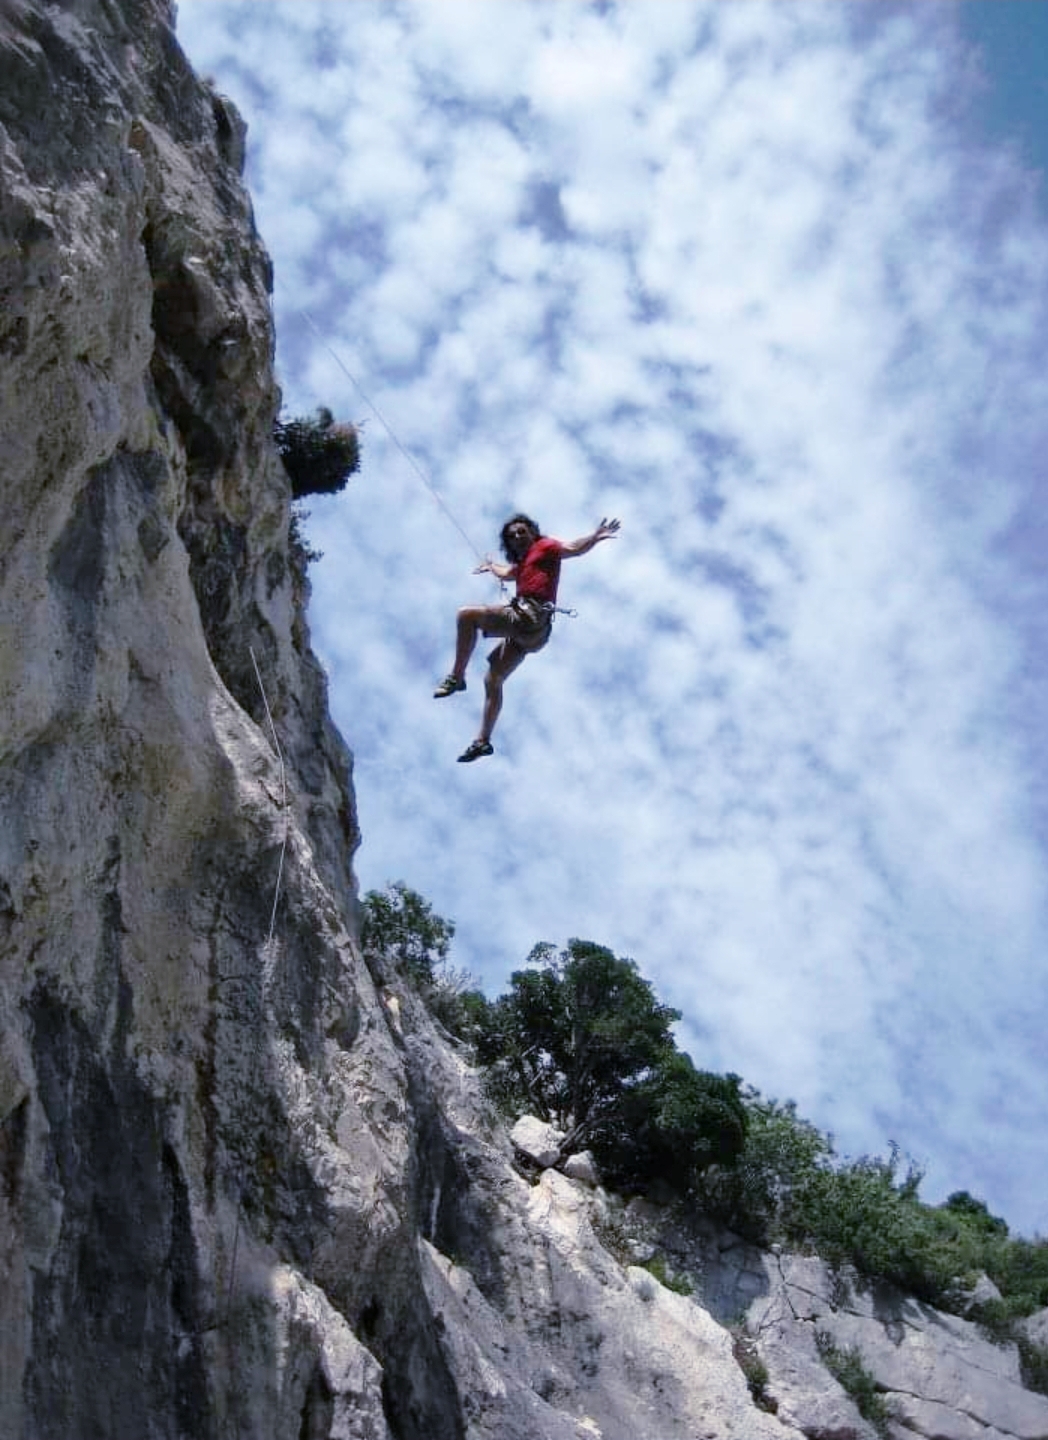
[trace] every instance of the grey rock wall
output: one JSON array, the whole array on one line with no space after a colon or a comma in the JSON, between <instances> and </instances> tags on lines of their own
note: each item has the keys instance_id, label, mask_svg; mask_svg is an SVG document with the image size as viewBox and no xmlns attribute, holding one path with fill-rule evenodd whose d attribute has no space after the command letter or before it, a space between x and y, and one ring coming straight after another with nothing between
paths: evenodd
<instances>
[{"instance_id":1,"label":"grey rock wall","mask_svg":"<svg viewBox=\"0 0 1048 1440\"><path fill-rule=\"evenodd\" d=\"M173 7L158 0L84 0L75 4L5 4L0 12L0 484L5 520L0 547L0 1435L33 1437L387 1434L383 1369L352 1332L389 1264L388 1310L428 1335L419 1266L399 1277L412 1228L410 1140L388 1117L406 1106L405 1073L353 941L355 827L347 751L328 720L323 682L302 620L303 587L287 557L288 484L269 438L276 405L268 265L240 179L244 129L233 108L194 78L171 32ZM257 657L287 767L282 777L251 655ZM284 888L269 942L276 877L285 842ZM337 1311L311 1278L321 1274L338 1295Z\"/></svg>"},{"instance_id":2,"label":"grey rock wall","mask_svg":"<svg viewBox=\"0 0 1048 1440\"><path fill-rule=\"evenodd\" d=\"M523 1165L480 1094L477 1078L409 989L387 973L379 993L357 946L352 856L358 840L349 753L329 720L324 677L309 647L306 582L288 556L288 484L270 439L276 409L269 267L241 180L246 131L234 108L193 75L176 43L169 0L0 0L0 739L0 1435L5 1440L535 1440L766 1440L868 1433L813 1351L814 1317L867 1351L884 1388L900 1400L898 1435L1048 1436L1043 1401L1022 1390L1012 1354L991 1355L960 1322L905 1308L898 1319L836 1304L830 1281L652 1208L630 1218L645 1233L624 1251L614 1243L619 1212L586 1166L577 1179ZM755 1406L728 1323L748 1312L749 1342L765 1357L777 1415ZM673 1293L631 1260L662 1252L700 1281L694 1297Z\"/></svg>"}]
</instances>

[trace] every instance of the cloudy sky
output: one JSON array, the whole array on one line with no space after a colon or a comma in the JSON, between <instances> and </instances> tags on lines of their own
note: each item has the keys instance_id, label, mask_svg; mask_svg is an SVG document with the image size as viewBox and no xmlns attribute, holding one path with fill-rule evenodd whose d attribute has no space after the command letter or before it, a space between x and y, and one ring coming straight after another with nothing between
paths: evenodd
<instances>
[{"instance_id":1,"label":"cloudy sky","mask_svg":"<svg viewBox=\"0 0 1048 1440\"><path fill-rule=\"evenodd\" d=\"M594 939L632 958L683 1016L679 1040L701 1067L733 1071L835 1133L842 1153L883 1152L892 1140L927 1168L926 1199L967 1187L1024 1232L1048 1231L1046 984L1048 807L1044 473L1048 442L1048 211L1034 79L1022 76L1035 6L1002 4L689 0L594 4L563 0L179 0L179 35L192 60L238 103L249 123L249 176L261 231L275 259L279 373L291 414L324 404L365 425L363 471L340 498L312 503L314 642L330 673L333 714L356 755L362 889L403 878L457 924L456 959L496 994L536 940ZM565 565L555 639L509 681L494 757L466 767L454 759L477 730L484 667L478 651L467 694L435 702L431 690L450 665L455 607L499 600L497 585L470 570L518 507L567 540L617 514L622 536Z\"/></svg>"}]
</instances>

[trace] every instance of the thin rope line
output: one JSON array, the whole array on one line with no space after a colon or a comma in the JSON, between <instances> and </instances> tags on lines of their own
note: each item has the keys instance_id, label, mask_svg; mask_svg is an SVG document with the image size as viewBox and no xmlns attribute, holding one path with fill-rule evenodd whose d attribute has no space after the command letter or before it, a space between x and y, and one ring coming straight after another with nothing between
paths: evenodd
<instances>
[{"instance_id":1,"label":"thin rope line","mask_svg":"<svg viewBox=\"0 0 1048 1440\"><path fill-rule=\"evenodd\" d=\"M487 557L478 549L413 456L401 442L381 412L324 337L308 312L303 309L299 312L307 322L320 342L353 385L383 427L393 444L410 465L445 515L478 560L483 564L487 563Z\"/></svg>"},{"instance_id":2,"label":"thin rope line","mask_svg":"<svg viewBox=\"0 0 1048 1440\"><path fill-rule=\"evenodd\" d=\"M240 1223L240 1211L243 1199L243 1188L242 1183L238 1191L234 1237L226 1298L225 1315L225 1325L228 1329L231 1311L233 1288L236 1274Z\"/></svg>"},{"instance_id":3,"label":"thin rope line","mask_svg":"<svg viewBox=\"0 0 1048 1440\"><path fill-rule=\"evenodd\" d=\"M284 817L284 833L281 845L278 869L269 929L266 944L268 948L273 938L288 836L288 816L286 775L284 762L268 700L260 671L253 647L248 646L257 679L279 764L282 792L282 806Z\"/></svg>"}]
</instances>

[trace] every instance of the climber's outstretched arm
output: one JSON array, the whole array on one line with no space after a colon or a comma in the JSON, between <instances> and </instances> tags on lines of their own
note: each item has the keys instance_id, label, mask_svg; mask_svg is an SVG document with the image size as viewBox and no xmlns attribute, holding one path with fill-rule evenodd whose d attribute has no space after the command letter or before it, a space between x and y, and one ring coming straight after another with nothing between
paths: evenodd
<instances>
[{"instance_id":1,"label":"climber's outstretched arm","mask_svg":"<svg viewBox=\"0 0 1048 1440\"><path fill-rule=\"evenodd\" d=\"M620 528L620 520L613 518L609 519L605 518L591 534L563 544L561 553L564 558L568 558L582 555L586 553L599 543L605 540L615 538Z\"/></svg>"},{"instance_id":2,"label":"climber's outstretched arm","mask_svg":"<svg viewBox=\"0 0 1048 1440\"><path fill-rule=\"evenodd\" d=\"M474 574L490 573L503 582L514 580L517 574L517 566L496 561L489 556L473 570Z\"/></svg>"}]
</instances>

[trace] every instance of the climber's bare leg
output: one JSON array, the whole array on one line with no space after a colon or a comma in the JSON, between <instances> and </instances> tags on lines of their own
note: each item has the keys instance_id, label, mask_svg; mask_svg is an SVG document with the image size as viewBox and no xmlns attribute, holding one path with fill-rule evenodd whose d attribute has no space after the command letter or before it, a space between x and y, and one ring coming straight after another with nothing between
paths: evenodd
<instances>
[{"instance_id":1,"label":"climber's bare leg","mask_svg":"<svg viewBox=\"0 0 1048 1440\"><path fill-rule=\"evenodd\" d=\"M458 611L456 622L456 652L451 674L459 681L464 680L467 668L480 635L500 637L510 633L513 622L506 606L479 606L475 607L464 607Z\"/></svg>"},{"instance_id":2,"label":"climber's bare leg","mask_svg":"<svg viewBox=\"0 0 1048 1440\"><path fill-rule=\"evenodd\" d=\"M480 742L488 743L500 713L502 705L504 680L526 659L526 652L510 641L504 640L492 654L485 680L485 700L480 731L477 738Z\"/></svg>"}]
</instances>

